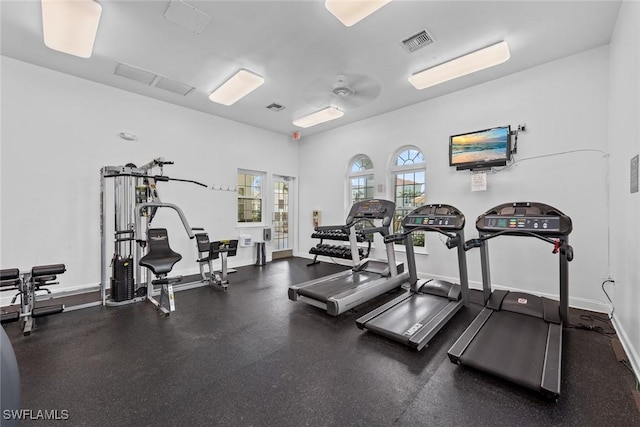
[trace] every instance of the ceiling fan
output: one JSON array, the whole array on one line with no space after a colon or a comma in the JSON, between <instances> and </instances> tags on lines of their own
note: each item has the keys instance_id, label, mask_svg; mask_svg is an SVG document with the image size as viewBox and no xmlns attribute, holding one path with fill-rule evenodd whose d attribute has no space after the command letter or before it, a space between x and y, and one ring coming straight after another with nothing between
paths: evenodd
<instances>
[{"instance_id":1,"label":"ceiling fan","mask_svg":"<svg viewBox=\"0 0 640 427\"><path fill-rule=\"evenodd\" d=\"M313 89L307 98L317 107L328 106L334 106L344 111L357 108L373 101L379 96L381 89L380 84L374 79L366 75L354 73L337 75L333 84L329 87L324 84L315 84Z\"/></svg>"}]
</instances>

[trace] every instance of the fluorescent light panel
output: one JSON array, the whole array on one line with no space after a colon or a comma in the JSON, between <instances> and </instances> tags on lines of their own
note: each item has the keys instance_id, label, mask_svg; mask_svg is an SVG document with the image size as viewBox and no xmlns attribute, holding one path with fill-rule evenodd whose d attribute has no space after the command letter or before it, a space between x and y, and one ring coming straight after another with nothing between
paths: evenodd
<instances>
[{"instance_id":1,"label":"fluorescent light panel","mask_svg":"<svg viewBox=\"0 0 640 427\"><path fill-rule=\"evenodd\" d=\"M326 0L325 5L326 9L346 26L349 27L355 24L376 11L391 1L392 0Z\"/></svg>"},{"instance_id":2,"label":"fluorescent light panel","mask_svg":"<svg viewBox=\"0 0 640 427\"><path fill-rule=\"evenodd\" d=\"M296 126L303 128L307 128L313 126L332 120L342 117L344 114L342 111L334 107L328 107L324 109L311 114L296 120L292 123Z\"/></svg>"},{"instance_id":3,"label":"fluorescent light panel","mask_svg":"<svg viewBox=\"0 0 640 427\"><path fill-rule=\"evenodd\" d=\"M508 45L506 41L503 41L452 60L412 75L408 80L415 88L420 90L475 72L500 64L506 61L510 58L510 54Z\"/></svg>"},{"instance_id":4,"label":"fluorescent light panel","mask_svg":"<svg viewBox=\"0 0 640 427\"><path fill-rule=\"evenodd\" d=\"M209 97L211 101L228 106L233 104L260 86L264 83L264 79L260 76L245 69L241 69L232 77L214 91Z\"/></svg>"},{"instance_id":5,"label":"fluorescent light panel","mask_svg":"<svg viewBox=\"0 0 640 427\"><path fill-rule=\"evenodd\" d=\"M92 0L41 0L44 42L46 46L54 50L83 58L91 57L102 9L101 5Z\"/></svg>"}]
</instances>

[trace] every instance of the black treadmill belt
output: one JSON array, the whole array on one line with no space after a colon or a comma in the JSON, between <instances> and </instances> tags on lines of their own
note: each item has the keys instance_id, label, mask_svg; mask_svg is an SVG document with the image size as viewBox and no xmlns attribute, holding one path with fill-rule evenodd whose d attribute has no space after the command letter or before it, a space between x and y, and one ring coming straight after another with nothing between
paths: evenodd
<instances>
[{"instance_id":1,"label":"black treadmill belt","mask_svg":"<svg viewBox=\"0 0 640 427\"><path fill-rule=\"evenodd\" d=\"M548 324L542 319L505 311L494 311L490 317L459 359L464 364L485 371L531 389L540 391L548 330Z\"/></svg>"},{"instance_id":2,"label":"black treadmill belt","mask_svg":"<svg viewBox=\"0 0 640 427\"><path fill-rule=\"evenodd\" d=\"M412 296L398 304L366 323L366 328L370 330L375 331L383 335L398 338L404 337L407 341L413 334L406 334L410 329L414 328L413 333L417 332L416 324L424 325L432 318L440 312L443 308L449 304L448 298L441 297L425 294L413 294Z\"/></svg>"},{"instance_id":3,"label":"black treadmill belt","mask_svg":"<svg viewBox=\"0 0 640 427\"><path fill-rule=\"evenodd\" d=\"M297 294L304 296L326 303L328 298L358 287L370 282L381 278L380 274L371 273L364 271L360 271L349 275L339 277L299 289Z\"/></svg>"}]
</instances>

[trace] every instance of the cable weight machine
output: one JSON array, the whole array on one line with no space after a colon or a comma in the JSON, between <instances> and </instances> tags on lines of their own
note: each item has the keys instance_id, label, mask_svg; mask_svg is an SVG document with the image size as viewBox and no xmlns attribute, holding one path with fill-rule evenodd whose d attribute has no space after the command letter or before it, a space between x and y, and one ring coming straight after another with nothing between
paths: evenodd
<instances>
[{"instance_id":1,"label":"cable weight machine","mask_svg":"<svg viewBox=\"0 0 640 427\"><path fill-rule=\"evenodd\" d=\"M101 296L103 305L114 306L132 303L147 299L167 314L175 308L172 303L170 308L154 299L151 273L145 270L145 278L140 263L147 245L147 233L158 209L168 208L176 211L190 239L195 237L194 231L203 229L199 228L191 228L183 212L177 205L161 202L156 186L157 182L176 181L192 183L207 188L205 184L191 180L173 178L163 175L163 166L174 164L160 157L140 167L130 164L123 166L104 166L100 172L100 194L101 278ZM108 251L106 230L109 225L107 219L107 180L113 180L114 227L113 254ZM173 286L163 287L161 300L169 299L173 301ZM111 278L107 279L108 269L111 269ZM159 168L159 174L153 174ZM164 292L171 292L165 297Z\"/></svg>"}]
</instances>

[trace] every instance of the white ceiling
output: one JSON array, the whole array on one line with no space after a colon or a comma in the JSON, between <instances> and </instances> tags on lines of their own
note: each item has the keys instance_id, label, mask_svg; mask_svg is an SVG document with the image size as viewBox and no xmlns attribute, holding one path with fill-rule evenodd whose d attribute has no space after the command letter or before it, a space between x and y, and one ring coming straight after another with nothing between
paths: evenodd
<instances>
[{"instance_id":1,"label":"white ceiling","mask_svg":"<svg viewBox=\"0 0 640 427\"><path fill-rule=\"evenodd\" d=\"M197 34L165 18L170 0L98 0L103 9L92 58L83 59L51 50L43 44L40 0L9 1L1 0L1 54L13 58L132 92L284 134L300 130L302 137L324 131L439 96L592 48L608 44L620 5L620 1L423 1L395 0L348 29L326 10L323 1L208 1L186 0L188 4L211 16L208 26ZM411 74L502 40L509 42L512 58L504 64L421 91L416 90L406 80ZM208 95L241 67L264 76L265 84L232 106L228 107L209 102ZM114 71L120 62L193 86L194 90L184 96L115 75ZM307 129L296 128L291 121L332 104L346 111L342 118ZM401 41L426 28L436 41L411 54L403 48ZM356 92L353 97L342 100L331 93L333 84L341 73ZM274 102L286 107L277 113L264 107ZM379 95L367 97L369 89L379 86Z\"/></svg>"}]
</instances>

